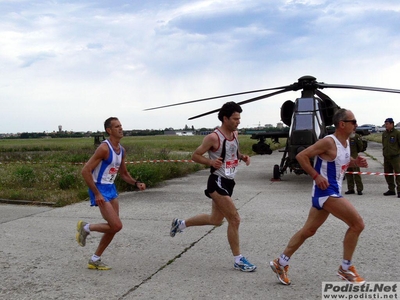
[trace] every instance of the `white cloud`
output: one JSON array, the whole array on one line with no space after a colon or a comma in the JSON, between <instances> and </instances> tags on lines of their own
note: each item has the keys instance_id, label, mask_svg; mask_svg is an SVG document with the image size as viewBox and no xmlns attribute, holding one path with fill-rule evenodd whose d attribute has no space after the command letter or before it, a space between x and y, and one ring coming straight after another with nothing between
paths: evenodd
<instances>
[{"instance_id":1,"label":"white cloud","mask_svg":"<svg viewBox=\"0 0 400 300\"><path fill-rule=\"evenodd\" d=\"M400 88L397 76L400 67L399 52L400 4L396 1L275 1L170 1L162 3L158 1L137 1L130 3L123 1L62 1L0 1L0 63L2 67L0 86L2 108L0 112L0 132L53 131L60 125L69 130L102 130L103 120L111 115L118 116L126 129L194 126L199 127L212 127L219 124L216 114L190 122L186 118L220 107L228 98L155 111L143 112L144 108L224 94L291 84L304 75L314 75L318 81L339 84L380 86L390 88ZM352 109L361 123L380 124L390 113L396 121L400 116L394 115L393 108L399 105L399 95L369 92L327 89L323 90L341 106ZM277 123L280 119L279 108L285 100L299 98L300 92L290 92L243 106L242 125ZM230 100L241 101L259 94L236 97Z\"/></svg>"}]
</instances>

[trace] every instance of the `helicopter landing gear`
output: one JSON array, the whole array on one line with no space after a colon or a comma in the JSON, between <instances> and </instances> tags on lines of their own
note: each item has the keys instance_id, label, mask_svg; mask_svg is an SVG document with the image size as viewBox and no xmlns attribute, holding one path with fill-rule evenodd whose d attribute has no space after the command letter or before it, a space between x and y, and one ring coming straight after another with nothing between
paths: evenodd
<instances>
[{"instance_id":1,"label":"helicopter landing gear","mask_svg":"<svg viewBox=\"0 0 400 300\"><path fill-rule=\"evenodd\" d=\"M279 181L281 180L280 175L280 170L279 165L275 164L277 165L274 165L273 172L273 179L272 177L271 181Z\"/></svg>"}]
</instances>

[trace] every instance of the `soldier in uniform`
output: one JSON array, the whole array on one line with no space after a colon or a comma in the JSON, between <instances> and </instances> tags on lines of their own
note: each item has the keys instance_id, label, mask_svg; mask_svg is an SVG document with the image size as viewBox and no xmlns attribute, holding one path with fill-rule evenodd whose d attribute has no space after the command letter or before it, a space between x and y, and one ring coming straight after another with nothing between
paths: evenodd
<instances>
[{"instance_id":1,"label":"soldier in uniform","mask_svg":"<svg viewBox=\"0 0 400 300\"><path fill-rule=\"evenodd\" d=\"M385 123L386 131L382 135L382 141L384 161L384 173L400 173L400 132L394 128L394 122L392 118L386 118ZM397 194L400 199L400 175L395 176L391 175L386 175L385 178L388 185L388 191L382 194L385 196L396 195L395 189L397 184Z\"/></svg>"},{"instance_id":2,"label":"soldier in uniform","mask_svg":"<svg viewBox=\"0 0 400 300\"><path fill-rule=\"evenodd\" d=\"M359 174L350 174L346 173L345 177L346 176L348 191L345 192L345 194L355 194L355 190L354 188L356 184L356 186L358 195L362 195L363 187L363 185L361 177ZM363 142L360 135L356 133L354 133L349 137L351 156L353 158L357 158L359 152L362 152L363 148ZM349 172L360 172L360 167L356 166L352 167L350 167L346 170Z\"/></svg>"}]
</instances>

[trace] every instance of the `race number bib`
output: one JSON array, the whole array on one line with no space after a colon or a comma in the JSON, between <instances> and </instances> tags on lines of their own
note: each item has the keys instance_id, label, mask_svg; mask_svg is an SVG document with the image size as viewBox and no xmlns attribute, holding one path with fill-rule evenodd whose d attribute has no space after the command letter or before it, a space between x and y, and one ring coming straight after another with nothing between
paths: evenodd
<instances>
[{"instance_id":1,"label":"race number bib","mask_svg":"<svg viewBox=\"0 0 400 300\"><path fill-rule=\"evenodd\" d=\"M229 160L225 162L225 175L230 176L236 173L236 169L239 163L238 159L234 159L236 160Z\"/></svg>"},{"instance_id":2,"label":"race number bib","mask_svg":"<svg viewBox=\"0 0 400 300\"><path fill-rule=\"evenodd\" d=\"M106 180L110 182L114 182L115 178L117 175L118 171L118 167L112 167L109 169L109 173L107 174L107 178Z\"/></svg>"}]
</instances>

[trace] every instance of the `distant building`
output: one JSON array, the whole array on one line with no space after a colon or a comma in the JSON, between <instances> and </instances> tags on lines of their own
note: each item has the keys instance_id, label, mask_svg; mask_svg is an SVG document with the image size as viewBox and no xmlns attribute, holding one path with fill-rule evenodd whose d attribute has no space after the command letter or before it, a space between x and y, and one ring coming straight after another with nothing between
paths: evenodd
<instances>
[{"instance_id":1,"label":"distant building","mask_svg":"<svg viewBox=\"0 0 400 300\"><path fill-rule=\"evenodd\" d=\"M178 130L177 132L176 130L176 135L181 136L191 136L195 135L195 132L190 130Z\"/></svg>"},{"instance_id":2,"label":"distant building","mask_svg":"<svg viewBox=\"0 0 400 300\"><path fill-rule=\"evenodd\" d=\"M189 130L165 130L164 133L164 135L170 135L187 136L191 136L195 135L195 131Z\"/></svg>"}]
</instances>

